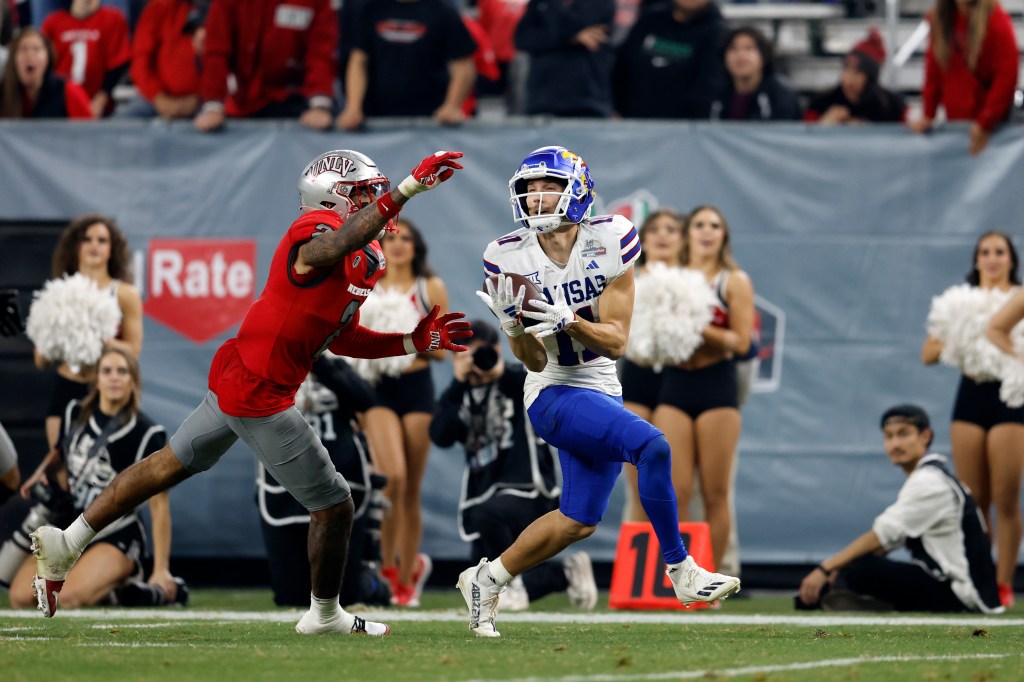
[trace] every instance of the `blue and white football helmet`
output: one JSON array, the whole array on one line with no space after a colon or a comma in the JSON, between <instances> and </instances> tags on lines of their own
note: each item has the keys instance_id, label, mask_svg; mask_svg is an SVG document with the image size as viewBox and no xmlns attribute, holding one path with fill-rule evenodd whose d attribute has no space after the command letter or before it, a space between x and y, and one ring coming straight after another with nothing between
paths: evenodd
<instances>
[{"instance_id":1,"label":"blue and white football helmet","mask_svg":"<svg viewBox=\"0 0 1024 682\"><path fill-rule=\"evenodd\" d=\"M547 146L535 150L527 156L509 182L510 198L514 220L539 233L554 231L565 223L579 223L589 216L594 200L594 183L587 165L577 154L561 146ZM566 182L566 187L560 193L560 198L554 212L535 215L531 215L526 203L528 182L540 178L553 178Z\"/></svg>"}]
</instances>

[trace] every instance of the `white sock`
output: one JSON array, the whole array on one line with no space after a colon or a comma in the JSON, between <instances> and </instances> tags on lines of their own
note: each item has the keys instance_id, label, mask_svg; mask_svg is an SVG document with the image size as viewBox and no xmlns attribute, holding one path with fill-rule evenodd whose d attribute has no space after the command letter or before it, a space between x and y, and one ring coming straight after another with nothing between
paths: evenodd
<instances>
[{"instance_id":1,"label":"white sock","mask_svg":"<svg viewBox=\"0 0 1024 682\"><path fill-rule=\"evenodd\" d=\"M310 611L317 618L318 622L326 624L332 622L340 617L343 623L347 623L347 627L349 630L354 622L354 617L341 608L337 597L320 599L311 593L311 602Z\"/></svg>"},{"instance_id":2,"label":"white sock","mask_svg":"<svg viewBox=\"0 0 1024 682\"><path fill-rule=\"evenodd\" d=\"M67 545L73 552L81 553L88 544L94 539L97 534L86 521L84 515L80 515L68 528L64 530L64 538Z\"/></svg>"},{"instance_id":3,"label":"white sock","mask_svg":"<svg viewBox=\"0 0 1024 682\"><path fill-rule=\"evenodd\" d=\"M503 587L507 585L512 581L514 576L511 575L504 566L500 557L490 562L478 573L478 577L482 582L499 587Z\"/></svg>"}]
</instances>

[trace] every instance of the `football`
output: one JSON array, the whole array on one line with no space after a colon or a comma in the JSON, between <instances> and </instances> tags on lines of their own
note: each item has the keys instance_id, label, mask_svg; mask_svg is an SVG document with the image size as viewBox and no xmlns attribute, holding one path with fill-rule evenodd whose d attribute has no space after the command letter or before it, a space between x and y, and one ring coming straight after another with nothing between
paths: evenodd
<instances>
[{"instance_id":1,"label":"football","mask_svg":"<svg viewBox=\"0 0 1024 682\"><path fill-rule=\"evenodd\" d=\"M514 273L507 272L503 275L512 279L513 287L512 285L513 294L516 294L521 286L525 287L525 293L523 301L523 311L541 312L535 307L528 302L535 299L542 300L546 300L543 294L534 283L522 275ZM539 322L524 315L522 318L523 325L527 327L531 326ZM493 275L488 278L496 289L498 282L498 275ZM483 291L487 292L486 281L483 286Z\"/></svg>"}]
</instances>

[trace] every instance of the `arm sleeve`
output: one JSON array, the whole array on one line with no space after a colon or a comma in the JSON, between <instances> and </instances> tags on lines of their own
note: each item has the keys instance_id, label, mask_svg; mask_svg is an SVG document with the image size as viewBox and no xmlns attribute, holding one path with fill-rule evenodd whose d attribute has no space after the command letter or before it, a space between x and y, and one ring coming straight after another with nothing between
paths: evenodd
<instances>
[{"instance_id":1,"label":"arm sleeve","mask_svg":"<svg viewBox=\"0 0 1024 682\"><path fill-rule=\"evenodd\" d=\"M121 12L115 10L111 12L109 26L104 37L105 58L108 72L113 69L122 68L126 69L131 58L131 53L127 20Z\"/></svg>"},{"instance_id":2,"label":"arm sleeve","mask_svg":"<svg viewBox=\"0 0 1024 682\"><path fill-rule=\"evenodd\" d=\"M318 4L311 28L309 32L307 49L305 57L305 71L303 87L303 94L307 99L315 96L330 97L333 102L334 88L338 68L336 51L339 41L339 28L337 15L329 0L322 0Z\"/></svg>"},{"instance_id":3,"label":"arm sleeve","mask_svg":"<svg viewBox=\"0 0 1024 682\"><path fill-rule=\"evenodd\" d=\"M949 487L941 478L941 473L930 471L926 467L921 470L915 471L903 486L895 502L876 518L872 528L887 552L903 544L907 539L920 537L942 519L953 498L953 493Z\"/></svg>"},{"instance_id":4,"label":"arm sleeve","mask_svg":"<svg viewBox=\"0 0 1024 682\"><path fill-rule=\"evenodd\" d=\"M405 333L379 332L359 325L359 316L358 311L351 322L342 329L339 335L328 347L330 351L336 354L354 358L372 359L405 355L404 341Z\"/></svg>"},{"instance_id":5,"label":"arm sleeve","mask_svg":"<svg viewBox=\"0 0 1024 682\"><path fill-rule=\"evenodd\" d=\"M132 81L142 96L151 103L162 90L155 68L157 52L159 48L158 37L159 26L163 17L159 15L159 5L149 4L143 11L136 28L132 49L132 55L130 73Z\"/></svg>"},{"instance_id":6,"label":"arm sleeve","mask_svg":"<svg viewBox=\"0 0 1024 682\"><path fill-rule=\"evenodd\" d=\"M454 379L451 384L440 396L429 427L429 433L431 441L440 447L448 447L465 440L468 428L461 418L460 413L467 385Z\"/></svg>"},{"instance_id":7,"label":"arm sleeve","mask_svg":"<svg viewBox=\"0 0 1024 682\"><path fill-rule=\"evenodd\" d=\"M200 95L203 102L212 101L223 102L227 95L227 81L230 71L230 61L232 54L230 22L230 0L213 0L210 5L204 26L206 31L205 45L202 60L202 71L200 79Z\"/></svg>"},{"instance_id":8,"label":"arm sleeve","mask_svg":"<svg viewBox=\"0 0 1024 682\"><path fill-rule=\"evenodd\" d=\"M365 411L376 404L376 396L373 388L353 370L349 364L342 360L334 360L324 357L320 357L313 366L313 372L320 383L335 393L344 404L354 412L360 412Z\"/></svg>"},{"instance_id":9,"label":"arm sleeve","mask_svg":"<svg viewBox=\"0 0 1024 682\"><path fill-rule=\"evenodd\" d=\"M997 6L990 19L986 39L993 64L994 78L985 96L983 106L977 117L978 124L987 131L991 131L1005 119L1013 101L1018 75L1019 56L1014 29L1008 15Z\"/></svg>"}]
</instances>

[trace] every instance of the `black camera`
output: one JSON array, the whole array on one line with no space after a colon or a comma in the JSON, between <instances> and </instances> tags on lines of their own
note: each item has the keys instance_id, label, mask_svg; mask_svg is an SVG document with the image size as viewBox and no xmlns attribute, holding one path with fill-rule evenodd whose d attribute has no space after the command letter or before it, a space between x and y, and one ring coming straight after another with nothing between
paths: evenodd
<instances>
[{"instance_id":1,"label":"black camera","mask_svg":"<svg viewBox=\"0 0 1024 682\"><path fill-rule=\"evenodd\" d=\"M484 345L476 349L473 353L473 363L480 371L490 371L497 363L499 358L499 354L492 346Z\"/></svg>"}]
</instances>

